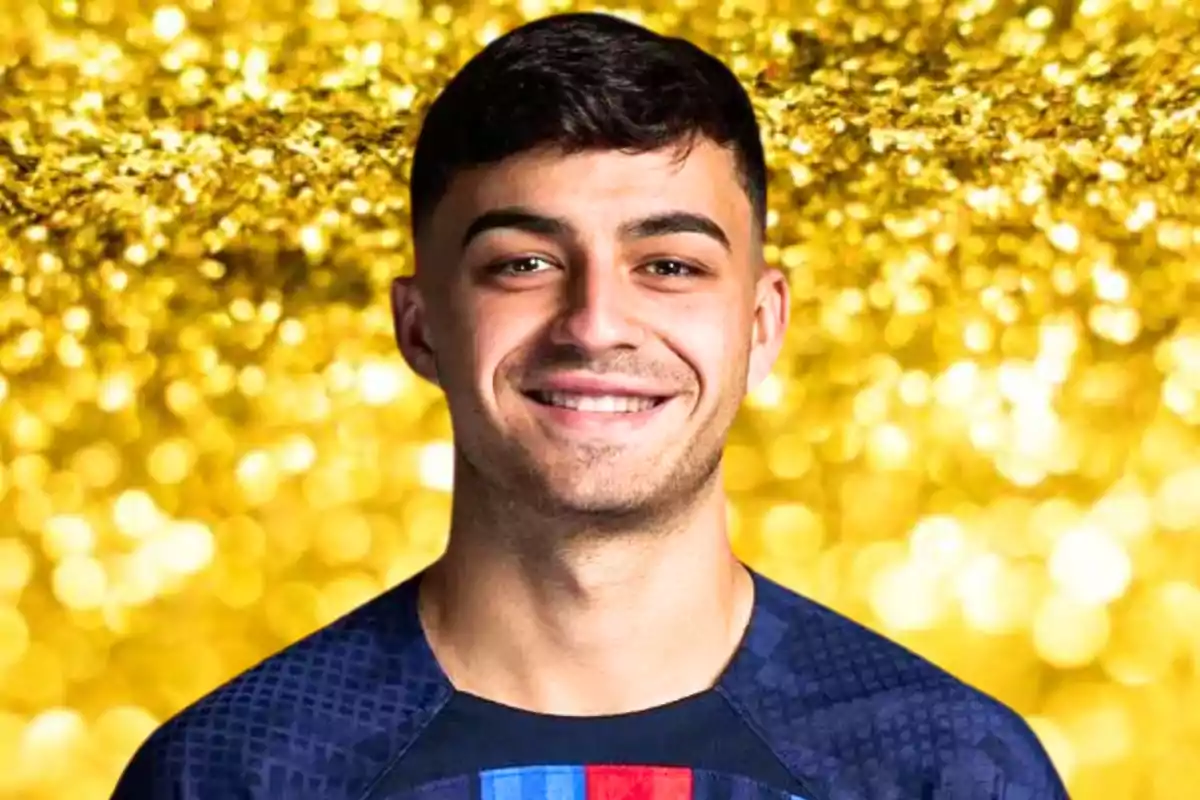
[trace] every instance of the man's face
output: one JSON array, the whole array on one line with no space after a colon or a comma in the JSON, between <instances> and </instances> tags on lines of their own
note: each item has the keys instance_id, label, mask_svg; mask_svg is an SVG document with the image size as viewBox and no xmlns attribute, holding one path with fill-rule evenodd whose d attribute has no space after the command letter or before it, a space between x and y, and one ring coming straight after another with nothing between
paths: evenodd
<instances>
[{"instance_id":1,"label":"man's face","mask_svg":"<svg viewBox=\"0 0 1200 800\"><path fill-rule=\"evenodd\" d=\"M493 486L549 512L621 515L648 511L679 501L714 477L724 440L749 385L766 377L778 352L787 318L787 283L777 271L764 269L749 200L739 182L731 153L702 141L681 161L676 149L635 155L607 151L565 155L554 152L529 153L458 175L417 240L417 279L397 281L393 297L401 349L412 367L441 386L447 397L460 459Z\"/></svg>"}]
</instances>

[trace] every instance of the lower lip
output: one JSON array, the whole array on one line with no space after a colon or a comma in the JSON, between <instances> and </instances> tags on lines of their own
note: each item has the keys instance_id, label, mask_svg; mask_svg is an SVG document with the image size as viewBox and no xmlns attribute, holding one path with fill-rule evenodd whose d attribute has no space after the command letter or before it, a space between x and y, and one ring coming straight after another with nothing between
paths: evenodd
<instances>
[{"instance_id":1,"label":"lower lip","mask_svg":"<svg viewBox=\"0 0 1200 800\"><path fill-rule=\"evenodd\" d=\"M618 413L587 411L543 404L526 397L540 419L547 421L557 428L586 432L592 431L609 433L635 431L644 427L660 415L671 402L669 398L644 411Z\"/></svg>"}]
</instances>

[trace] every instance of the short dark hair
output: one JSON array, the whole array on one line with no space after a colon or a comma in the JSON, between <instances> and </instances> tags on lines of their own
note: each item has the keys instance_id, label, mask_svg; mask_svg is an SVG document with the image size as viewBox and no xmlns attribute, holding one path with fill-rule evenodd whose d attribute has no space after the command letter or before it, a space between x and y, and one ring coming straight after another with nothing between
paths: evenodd
<instances>
[{"instance_id":1,"label":"short dark hair","mask_svg":"<svg viewBox=\"0 0 1200 800\"><path fill-rule=\"evenodd\" d=\"M760 229L765 224L767 176L760 133L751 100L734 73L721 61L685 39L664 36L619 18L597 13L569 13L546 17L516 28L485 47L454 76L428 109L415 148L410 180L410 208L412 227L419 231L459 170L496 163L512 156L542 148L554 148L569 153L608 149L638 154L678 145L684 154L699 139L707 139L730 150Z\"/></svg>"}]
</instances>

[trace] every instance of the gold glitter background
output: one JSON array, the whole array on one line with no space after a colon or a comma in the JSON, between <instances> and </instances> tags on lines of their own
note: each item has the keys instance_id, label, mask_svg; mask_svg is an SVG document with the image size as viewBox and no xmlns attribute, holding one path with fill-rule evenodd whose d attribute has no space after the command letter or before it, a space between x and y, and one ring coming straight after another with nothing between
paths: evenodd
<instances>
[{"instance_id":1,"label":"gold glitter background","mask_svg":"<svg viewBox=\"0 0 1200 800\"><path fill-rule=\"evenodd\" d=\"M738 551L758 569L894 637L1014 706L1035 726L1078 800L1195 798L1200 780L1200 250L1200 12L1190 0L1054 0L685 2L623 11L722 54L752 88L765 126L773 179L769 257L791 272L796 318L778 372L750 401L728 447L732 526ZM157 722L241 670L414 572L439 554L448 518L449 428L442 402L405 369L391 342L385 285L409 266L405 178L418 115L450 72L488 39L523 20L569 6L549 0L435 5L411 0L228 1L4 0L0 4L0 797L105 799L125 761Z\"/></svg>"}]
</instances>

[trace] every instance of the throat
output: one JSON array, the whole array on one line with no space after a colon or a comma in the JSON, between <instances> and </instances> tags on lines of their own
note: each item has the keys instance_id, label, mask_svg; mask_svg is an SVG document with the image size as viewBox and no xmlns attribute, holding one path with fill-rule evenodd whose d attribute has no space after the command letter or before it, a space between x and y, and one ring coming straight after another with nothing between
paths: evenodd
<instances>
[{"instance_id":1,"label":"throat","mask_svg":"<svg viewBox=\"0 0 1200 800\"><path fill-rule=\"evenodd\" d=\"M737 562L735 569L704 576L704 587L680 587L677 573L673 582L653 580L611 581L587 586L546 575L468 581L433 566L422 583L422 622L435 657L456 689L500 704L531 712L570 716L596 716L629 713L668 704L711 688L719 681L739 647L752 614L754 589L750 574Z\"/></svg>"}]
</instances>

